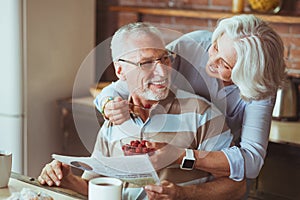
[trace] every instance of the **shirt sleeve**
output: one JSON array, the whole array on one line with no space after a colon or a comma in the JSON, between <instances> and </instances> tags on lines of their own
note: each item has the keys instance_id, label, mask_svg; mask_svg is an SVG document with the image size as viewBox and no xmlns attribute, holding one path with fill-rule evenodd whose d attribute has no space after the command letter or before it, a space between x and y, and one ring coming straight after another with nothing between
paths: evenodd
<instances>
[{"instance_id":1,"label":"shirt sleeve","mask_svg":"<svg viewBox=\"0 0 300 200\"><path fill-rule=\"evenodd\" d=\"M269 137L270 128L271 124L271 119L273 107L275 102L275 98L269 98L269 99L258 101L253 101L246 106L244 111L242 128L241 137L240 148L234 147L222 150L226 156L229 162L230 166L230 178L237 181L242 180L246 175L246 178L252 178L252 179L257 177L264 163Z\"/></svg>"},{"instance_id":2,"label":"shirt sleeve","mask_svg":"<svg viewBox=\"0 0 300 200\"><path fill-rule=\"evenodd\" d=\"M242 155L240 150L238 147L234 146L233 147L224 149L222 151L225 155L229 163L230 169L230 174L229 178L236 181L242 181L244 177L245 170L243 169L245 168L243 155Z\"/></svg>"},{"instance_id":3,"label":"shirt sleeve","mask_svg":"<svg viewBox=\"0 0 300 200\"><path fill-rule=\"evenodd\" d=\"M123 98L123 99L127 99L129 94L127 84L125 81L117 80L119 81L113 82L109 85L102 89L102 91L98 94L94 100L94 103L96 107L100 112L101 110L101 103L104 98L109 96L114 97L119 96Z\"/></svg>"}]
</instances>

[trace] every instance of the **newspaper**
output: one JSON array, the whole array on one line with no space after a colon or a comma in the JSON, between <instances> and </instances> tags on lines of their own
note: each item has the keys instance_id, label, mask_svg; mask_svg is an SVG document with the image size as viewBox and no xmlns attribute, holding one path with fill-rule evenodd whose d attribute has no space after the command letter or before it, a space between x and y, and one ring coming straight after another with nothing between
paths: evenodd
<instances>
[{"instance_id":1,"label":"newspaper","mask_svg":"<svg viewBox=\"0 0 300 200\"><path fill-rule=\"evenodd\" d=\"M68 156L53 154L52 158L61 162L82 170L91 171L100 175L118 178L122 180L127 182L132 183L140 187L150 184L158 184L159 180L158 176L147 154L130 156L111 157L107 157L103 156L99 151L96 156L98 158L92 157L80 157Z\"/></svg>"}]
</instances>

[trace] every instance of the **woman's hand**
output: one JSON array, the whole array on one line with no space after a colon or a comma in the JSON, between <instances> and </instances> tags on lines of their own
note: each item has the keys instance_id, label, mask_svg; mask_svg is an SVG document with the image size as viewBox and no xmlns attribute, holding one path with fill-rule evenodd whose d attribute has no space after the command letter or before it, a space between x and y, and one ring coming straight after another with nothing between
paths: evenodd
<instances>
[{"instance_id":1,"label":"woman's hand","mask_svg":"<svg viewBox=\"0 0 300 200\"><path fill-rule=\"evenodd\" d=\"M149 199L150 200L180 200L182 195L182 193L183 191L181 186L177 186L177 185L171 182L163 180L161 183L161 185L149 185L145 186L145 190Z\"/></svg>"},{"instance_id":2,"label":"woman's hand","mask_svg":"<svg viewBox=\"0 0 300 200\"><path fill-rule=\"evenodd\" d=\"M151 159L152 164L156 170L158 170L166 167L173 164L180 164L183 157L184 157L185 153L185 149L179 148L173 145L167 143L155 142L147 142L147 147L153 148L155 149L155 153L154 154L150 156L150 161Z\"/></svg>"},{"instance_id":3,"label":"woman's hand","mask_svg":"<svg viewBox=\"0 0 300 200\"><path fill-rule=\"evenodd\" d=\"M120 97L115 97L114 100L110 101L105 105L104 112L106 117L115 125L119 125L126 121L130 118L129 111L128 101L126 100L124 100Z\"/></svg>"},{"instance_id":4,"label":"woman's hand","mask_svg":"<svg viewBox=\"0 0 300 200\"><path fill-rule=\"evenodd\" d=\"M56 160L54 160L50 163L46 164L41 173L39 177L38 176L38 181L42 184L46 184L50 186L53 186L54 184L57 186L61 186L63 180L65 181L73 175L71 171L71 170L70 166L62 163Z\"/></svg>"}]
</instances>

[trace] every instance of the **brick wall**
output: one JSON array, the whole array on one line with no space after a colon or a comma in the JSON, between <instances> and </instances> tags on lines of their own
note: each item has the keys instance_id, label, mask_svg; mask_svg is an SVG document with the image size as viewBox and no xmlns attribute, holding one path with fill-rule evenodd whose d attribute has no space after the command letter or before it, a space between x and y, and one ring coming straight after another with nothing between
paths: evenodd
<instances>
[{"instance_id":1,"label":"brick wall","mask_svg":"<svg viewBox=\"0 0 300 200\"><path fill-rule=\"evenodd\" d=\"M286 61L288 68L295 69L300 69L300 24L295 24L271 23L270 25L279 33L283 40L285 45L285 53ZM150 15L145 15L142 21L146 21L160 26L161 27L169 28L184 33L200 29L213 30L216 24L216 20L195 19L191 18L175 17L154 16ZM200 9L211 9L216 10L231 11L232 0L176 0L175 6L183 8ZM168 7L171 0L119 0L119 5L134 6ZM300 0L284 0L283 8L279 14L291 14L296 15L300 17ZM118 26L137 21L137 16L135 13L121 12L118 17ZM249 7L247 1L245 0L245 5L244 10L249 12Z\"/></svg>"}]
</instances>

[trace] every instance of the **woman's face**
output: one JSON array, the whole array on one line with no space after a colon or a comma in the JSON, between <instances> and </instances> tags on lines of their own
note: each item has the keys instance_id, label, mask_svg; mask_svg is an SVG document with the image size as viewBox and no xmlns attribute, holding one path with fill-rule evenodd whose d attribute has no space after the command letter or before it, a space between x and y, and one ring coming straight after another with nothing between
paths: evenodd
<instances>
[{"instance_id":1,"label":"woman's face","mask_svg":"<svg viewBox=\"0 0 300 200\"><path fill-rule=\"evenodd\" d=\"M233 68L236 62L237 56L236 52L233 45L233 40L229 38L227 34L225 33L215 41L209 49L209 58L208 62L206 66L206 72L207 72L209 76L217 78L228 84L232 84L231 77L232 68Z\"/></svg>"}]
</instances>

